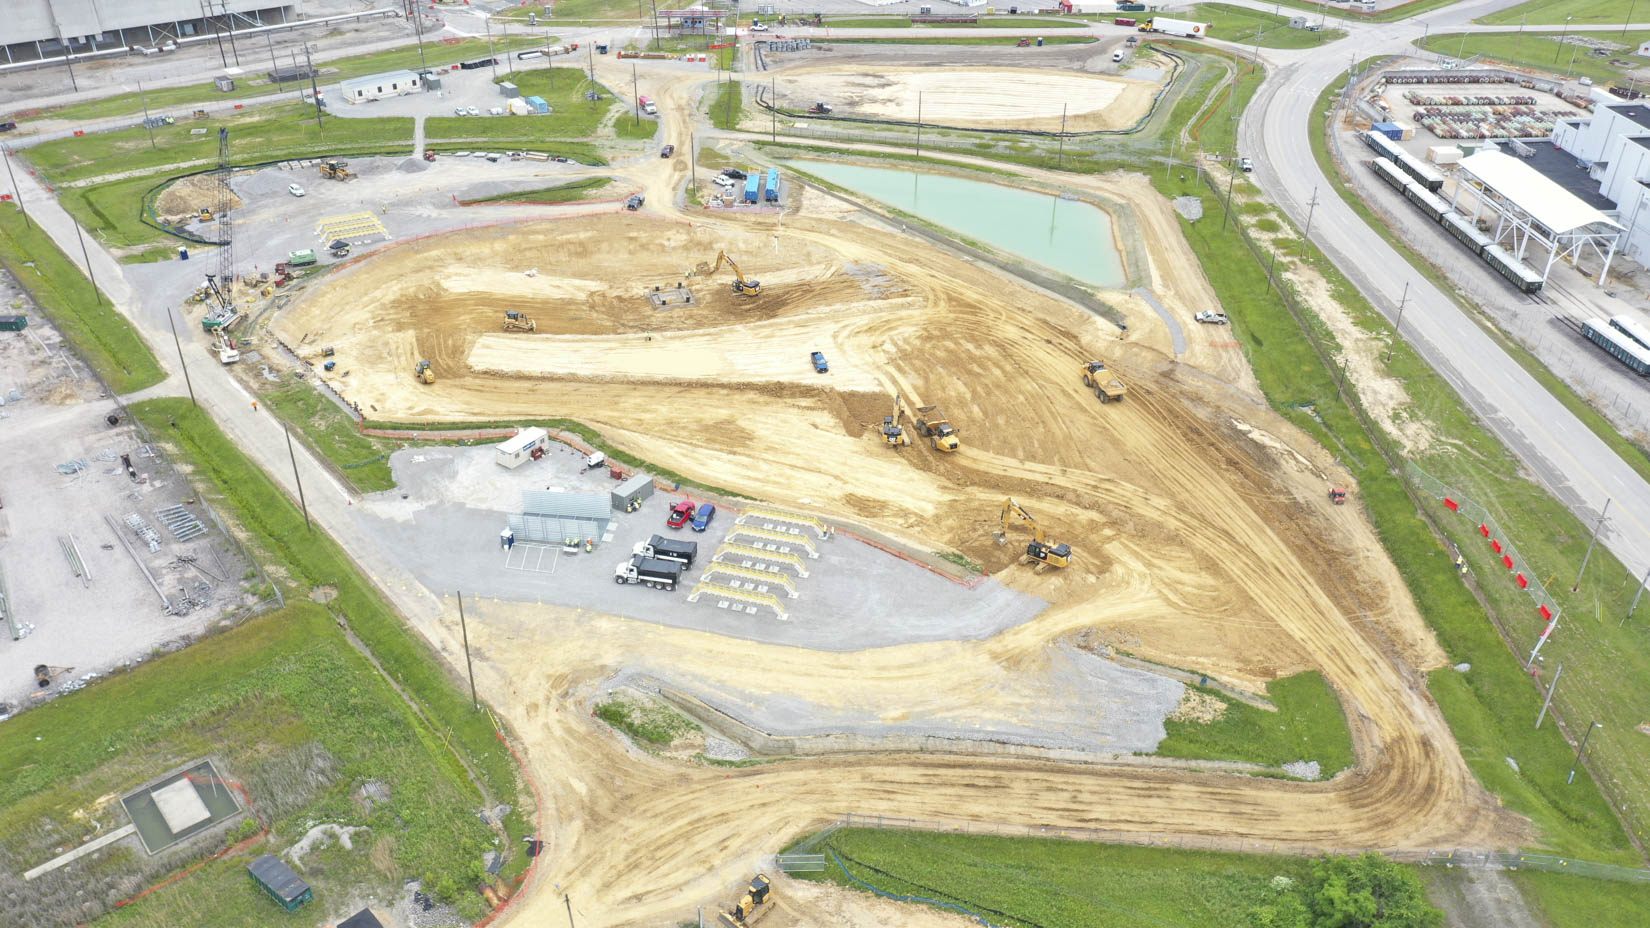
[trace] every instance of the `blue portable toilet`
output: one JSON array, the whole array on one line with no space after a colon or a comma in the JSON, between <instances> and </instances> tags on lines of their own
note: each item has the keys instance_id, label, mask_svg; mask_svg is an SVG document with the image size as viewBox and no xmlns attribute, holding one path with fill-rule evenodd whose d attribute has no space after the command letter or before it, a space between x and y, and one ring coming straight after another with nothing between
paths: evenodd
<instances>
[{"instance_id":1,"label":"blue portable toilet","mask_svg":"<svg viewBox=\"0 0 1650 928\"><path fill-rule=\"evenodd\" d=\"M189 260L189 253L187 247L180 245L178 248L178 259L185 261Z\"/></svg>"}]
</instances>

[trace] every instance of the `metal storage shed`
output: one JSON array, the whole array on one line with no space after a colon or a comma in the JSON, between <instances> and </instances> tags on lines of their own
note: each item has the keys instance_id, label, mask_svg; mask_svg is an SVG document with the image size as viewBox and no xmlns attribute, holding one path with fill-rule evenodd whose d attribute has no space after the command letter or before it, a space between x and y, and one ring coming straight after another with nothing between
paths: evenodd
<instances>
[{"instance_id":1,"label":"metal storage shed","mask_svg":"<svg viewBox=\"0 0 1650 928\"><path fill-rule=\"evenodd\" d=\"M293 870L273 855L266 854L257 858L247 866L251 878L288 912L296 911L303 903L313 899L313 891Z\"/></svg>"},{"instance_id":2,"label":"metal storage shed","mask_svg":"<svg viewBox=\"0 0 1650 928\"><path fill-rule=\"evenodd\" d=\"M632 504L650 497L654 494L654 477L645 473L637 473L611 492L611 503L614 510L629 511Z\"/></svg>"},{"instance_id":3,"label":"metal storage shed","mask_svg":"<svg viewBox=\"0 0 1650 928\"><path fill-rule=\"evenodd\" d=\"M523 496L523 513L507 517L509 526L519 541L559 545L574 539L600 539L604 534L612 513L611 500L607 494L551 491L524 491Z\"/></svg>"}]
</instances>

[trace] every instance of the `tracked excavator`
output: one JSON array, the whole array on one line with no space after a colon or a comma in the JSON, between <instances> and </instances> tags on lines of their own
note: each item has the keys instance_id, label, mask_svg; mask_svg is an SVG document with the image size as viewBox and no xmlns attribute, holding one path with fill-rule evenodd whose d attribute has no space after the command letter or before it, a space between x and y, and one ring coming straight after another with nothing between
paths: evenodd
<instances>
[{"instance_id":1,"label":"tracked excavator","mask_svg":"<svg viewBox=\"0 0 1650 928\"><path fill-rule=\"evenodd\" d=\"M1005 498L1000 517L1000 531L996 537L999 544L1006 544L1011 521L1016 516L1028 524L1033 534L1033 540L1027 544L1026 556L1032 560L1058 568L1069 566L1073 553L1068 544L1052 542L1047 537L1033 516L1013 498Z\"/></svg>"},{"instance_id":2,"label":"tracked excavator","mask_svg":"<svg viewBox=\"0 0 1650 928\"><path fill-rule=\"evenodd\" d=\"M892 447L898 447L910 444L910 438L905 432L901 424L904 414L902 397L896 393L893 411L889 416L885 416L881 431L885 444Z\"/></svg>"},{"instance_id":3,"label":"tracked excavator","mask_svg":"<svg viewBox=\"0 0 1650 928\"><path fill-rule=\"evenodd\" d=\"M764 875L759 874L753 878L744 894L729 912L719 913L717 924L723 928L748 928L753 925L771 910L775 903L770 880Z\"/></svg>"},{"instance_id":4,"label":"tracked excavator","mask_svg":"<svg viewBox=\"0 0 1650 928\"><path fill-rule=\"evenodd\" d=\"M706 262L699 264L695 270L695 276L701 276L708 277L714 275L725 264L732 269L735 276L732 288L735 293L754 296L760 292L760 282L754 279L745 278L736 262L723 251L719 251L718 255L714 263Z\"/></svg>"}]
</instances>

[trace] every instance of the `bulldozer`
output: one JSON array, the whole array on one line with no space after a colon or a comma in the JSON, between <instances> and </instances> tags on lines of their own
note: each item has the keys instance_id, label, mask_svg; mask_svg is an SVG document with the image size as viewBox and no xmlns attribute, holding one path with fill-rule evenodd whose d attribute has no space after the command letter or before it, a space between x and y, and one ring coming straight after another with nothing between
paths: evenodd
<instances>
[{"instance_id":1,"label":"bulldozer","mask_svg":"<svg viewBox=\"0 0 1650 928\"><path fill-rule=\"evenodd\" d=\"M1104 362L1097 360L1084 362L1082 375L1084 385L1093 389L1102 403L1114 401L1121 402L1126 394L1126 385L1109 372Z\"/></svg>"},{"instance_id":2,"label":"bulldozer","mask_svg":"<svg viewBox=\"0 0 1650 928\"><path fill-rule=\"evenodd\" d=\"M935 450L946 453L956 452L960 446L959 432L950 422L939 405L930 405L917 407L915 421L917 430L925 437L929 437Z\"/></svg>"},{"instance_id":3,"label":"bulldozer","mask_svg":"<svg viewBox=\"0 0 1650 928\"><path fill-rule=\"evenodd\" d=\"M719 913L717 924L723 928L748 928L753 925L771 910L775 903L770 880L764 875L759 874L754 877L743 895L730 911Z\"/></svg>"},{"instance_id":4,"label":"bulldozer","mask_svg":"<svg viewBox=\"0 0 1650 928\"><path fill-rule=\"evenodd\" d=\"M344 181L356 179L356 174L348 169L346 160L330 159L322 162L319 169L322 178Z\"/></svg>"},{"instance_id":5,"label":"bulldozer","mask_svg":"<svg viewBox=\"0 0 1650 928\"><path fill-rule=\"evenodd\" d=\"M760 284L758 280L745 278L736 262L723 251L719 251L718 255L714 263L708 262L701 263L695 268L693 276L712 276L721 268L724 263L731 268L735 275L735 279L732 285L734 293L756 296L760 290Z\"/></svg>"},{"instance_id":6,"label":"bulldozer","mask_svg":"<svg viewBox=\"0 0 1650 928\"><path fill-rule=\"evenodd\" d=\"M1069 566L1073 553L1069 544L1050 541L1033 516L1012 497L1004 499L1000 517L1000 532L995 536L999 544L1006 544L1011 521L1015 516L1028 524L1033 534L1033 539L1026 547L1026 557L1036 562L1058 568Z\"/></svg>"},{"instance_id":7,"label":"bulldozer","mask_svg":"<svg viewBox=\"0 0 1650 928\"><path fill-rule=\"evenodd\" d=\"M893 411L889 416L885 416L881 431L884 443L889 446L896 447L910 445L910 438L905 432L901 424L904 414L904 409L901 396L896 394Z\"/></svg>"},{"instance_id":8,"label":"bulldozer","mask_svg":"<svg viewBox=\"0 0 1650 928\"><path fill-rule=\"evenodd\" d=\"M504 329L508 331L516 330L530 332L536 331L536 323L523 312L512 310L505 310Z\"/></svg>"},{"instance_id":9,"label":"bulldozer","mask_svg":"<svg viewBox=\"0 0 1650 928\"><path fill-rule=\"evenodd\" d=\"M427 384L433 384L436 379L429 361L425 360L420 360L415 366L415 378L421 382Z\"/></svg>"}]
</instances>

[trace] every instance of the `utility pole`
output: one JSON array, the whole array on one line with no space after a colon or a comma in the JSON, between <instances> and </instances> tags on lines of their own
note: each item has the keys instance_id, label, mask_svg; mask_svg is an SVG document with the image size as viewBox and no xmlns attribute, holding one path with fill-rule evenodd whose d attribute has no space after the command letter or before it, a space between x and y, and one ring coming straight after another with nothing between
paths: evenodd
<instances>
[{"instance_id":1,"label":"utility pole","mask_svg":"<svg viewBox=\"0 0 1650 928\"><path fill-rule=\"evenodd\" d=\"M1315 185L1312 197L1309 203L1309 213L1308 218L1302 238L1301 255L1303 258L1306 244L1310 234L1310 230L1315 211L1315 207L1318 201L1317 193L1318 189Z\"/></svg>"},{"instance_id":2,"label":"utility pole","mask_svg":"<svg viewBox=\"0 0 1650 928\"><path fill-rule=\"evenodd\" d=\"M1518 49L1521 42L1522 35L1527 19L1527 15L1521 15L1521 20L1518 32L1516 34L1515 39L1514 50L1512 55L1512 59L1515 63L1518 59Z\"/></svg>"},{"instance_id":3,"label":"utility pole","mask_svg":"<svg viewBox=\"0 0 1650 928\"><path fill-rule=\"evenodd\" d=\"M137 81L137 85L140 93L144 114L144 125L147 130L152 150L157 148L153 135L153 128L150 122L150 115L147 108L146 95L141 85L141 81Z\"/></svg>"},{"instance_id":4,"label":"utility pole","mask_svg":"<svg viewBox=\"0 0 1650 928\"><path fill-rule=\"evenodd\" d=\"M1409 288L1409 282L1406 281L1402 297L1398 309L1397 319L1395 323L1393 339L1392 343L1389 343L1389 349L1386 361L1390 364L1395 343L1399 339L1401 331L1401 324L1404 312L1407 302L1407 292Z\"/></svg>"},{"instance_id":5,"label":"utility pole","mask_svg":"<svg viewBox=\"0 0 1650 928\"><path fill-rule=\"evenodd\" d=\"M1631 0L1628 14L1623 23L1621 35L1625 38L1628 24L1632 22L1632 17L1634 10L1636 7L1636 0Z\"/></svg>"},{"instance_id":6,"label":"utility pole","mask_svg":"<svg viewBox=\"0 0 1650 928\"><path fill-rule=\"evenodd\" d=\"M78 93L78 84L73 71L72 58L71 50L62 33L61 25L56 22L55 12L54 10L53 17L59 41L64 46L64 61L67 67L73 90Z\"/></svg>"},{"instance_id":7,"label":"utility pole","mask_svg":"<svg viewBox=\"0 0 1650 928\"><path fill-rule=\"evenodd\" d=\"M1567 778L1567 785L1572 783L1576 770L1580 763L1584 752L1592 731L1596 728L1602 728L1604 724L1592 720L1581 742L1574 762Z\"/></svg>"},{"instance_id":8,"label":"utility pole","mask_svg":"<svg viewBox=\"0 0 1650 928\"><path fill-rule=\"evenodd\" d=\"M634 125L639 127L639 101L640 97L639 92L639 81L636 64L633 61L633 98L635 99L634 110Z\"/></svg>"},{"instance_id":9,"label":"utility pole","mask_svg":"<svg viewBox=\"0 0 1650 928\"><path fill-rule=\"evenodd\" d=\"M1618 623L1618 627L1624 625L1626 621L1632 617L1643 594L1647 584L1650 584L1650 569L1647 569L1633 600L1627 612L1622 621Z\"/></svg>"},{"instance_id":10,"label":"utility pole","mask_svg":"<svg viewBox=\"0 0 1650 928\"><path fill-rule=\"evenodd\" d=\"M1605 520L1608 509L1613 500L1608 498L1595 527L1575 582L1572 587L1572 592L1577 592L1583 575L1592 551L1595 545L1600 531Z\"/></svg>"},{"instance_id":11,"label":"utility pole","mask_svg":"<svg viewBox=\"0 0 1650 928\"><path fill-rule=\"evenodd\" d=\"M427 68L425 57L422 33L422 21L423 13L418 0L408 0L408 12L414 19L420 58L421 69Z\"/></svg>"},{"instance_id":12,"label":"utility pole","mask_svg":"<svg viewBox=\"0 0 1650 928\"><path fill-rule=\"evenodd\" d=\"M497 77L496 64L496 57L490 33L490 18L484 17L484 26L486 30L486 37L489 49L489 57L491 64L492 75L495 81Z\"/></svg>"},{"instance_id":13,"label":"utility pole","mask_svg":"<svg viewBox=\"0 0 1650 928\"><path fill-rule=\"evenodd\" d=\"M479 701L477 696L473 673L473 668L467 635L467 626L462 601L462 591L456 592L461 623L461 631L470 685L472 692L472 701L473 707L479 709Z\"/></svg>"},{"instance_id":14,"label":"utility pole","mask_svg":"<svg viewBox=\"0 0 1650 928\"><path fill-rule=\"evenodd\" d=\"M228 59L224 48L221 29L221 23L214 23L214 34L220 53L220 58L224 68L228 69ZM205 0L201 0L199 7L201 11L203 22L212 18L210 12L209 8Z\"/></svg>"},{"instance_id":15,"label":"utility pole","mask_svg":"<svg viewBox=\"0 0 1650 928\"><path fill-rule=\"evenodd\" d=\"M283 424L291 462L294 474L294 478L306 524L306 531L313 531L309 515L307 511L307 502L302 487L289 427Z\"/></svg>"},{"instance_id":16,"label":"utility pole","mask_svg":"<svg viewBox=\"0 0 1650 928\"><path fill-rule=\"evenodd\" d=\"M272 41L272 34L268 32L265 33L267 47L271 58L271 76L275 78L277 85L277 93L282 92L282 82L279 78L278 67Z\"/></svg>"},{"instance_id":17,"label":"utility pole","mask_svg":"<svg viewBox=\"0 0 1650 928\"><path fill-rule=\"evenodd\" d=\"M694 191L697 192L696 157L696 147L694 139L694 133L690 132L689 152L690 154L690 184Z\"/></svg>"},{"instance_id":18,"label":"utility pole","mask_svg":"<svg viewBox=\"0 0 1650 928\"><path fill-rule=\"evenodd\" d=\"M512 78L514 77L514 71L513 67L514 55L510 54L510 46L508 42L508 19L502 21L503 23L503 43L506 48L506 57L507 67Z\"/></svg>"},{"instance_id":19,"label":"utility pole","mask_svg":"<svg viewBox=\"0 0 1650 928\"><path fill-rule=\"evenodd\" d=\"M32 229L32 223L22 203L20 189L16 182L11 163L12 152L9 146L0 146L0 153L4 157L12 190L20 211L24 216L26 228Z\"/></svg>"},{"instance_id":20,"label":"utility pole","mask_svg":"<svg viewBox=\"0 0 1650 928\"><path fill-rule=\"evenodd\" d=\"M770 75L770 140L776 142L776 132L777 107L776 86L776 77Z\"/></svg>"},{"instance_id":21,"label":"utility pole","mask_svg":"<svg viewBox=\"0 0 1650 928\"><path fill-rule=\"evenodd\" d=\"M573 915L571 908L570 897L564 892L564 902L566 903L570 928L577 928L574 924Z\"/></svg>"},{"instance_id":22,"label":"utility pole","mask_svg":"<svg viewBox=\"0 0 1650 928\"><path fill-rule=\"evenodd\" d=\"M1068 102L1062 102L1062 119L1059 140L1059 149L1057 157L1057 169L1063 170L1063 146L1065 137Z\"/></svg>"},{"instance_id":23,"label":"utility pole","mask_svg":"<svg viewBox=\"0 0 1650 928\"><path fill-rule=\"evenodd\" d=\"M919 101L917 125L916 148L916 155L920 158L921 152L922 114L922 106L923 92L919 89Z\"/></svg>"},{"instance_id":24,"label":"utility pole","mask_svg":"<svg viewBox=\"0 0 1650 928\"><path fill-rule=\"evenodd\" d=\"M95 277L89 258L89 254L79 222L71 219L76 231L83 253L83 258L85 262L86 272L94 293L94 298L98 305L103 304L102 295L96 284Z\"/></svg>"},{"instance_id":25,"label":"utility pole","mask_svg":"<svg viewBox=\"0 0 1650 928\"><path fill-rule=\"evenodd\" d=\"M1227 223L1233 208L1232 199L1233 189L1235 182L1235 176L1237 172L1237 168L1234 163L1229 170L1229 177L1228 188L1225 199L1223 213L1222 234L1226 229Z\"/></svg>"},{"instance_id":26,"label":"utility pole","mask_svg":"<svg viewBox=\"0 0 1650 928\"><path fill-rule=\"evenodd\" d=\"M1554 64L1556 64L1561 54L1562 46L1567 40L1567 32L1568 26L1573 16L1566 16L1562 32L1560 41L1555 49Z\"/></svg>"},{"instance_id":27,"label":"utility pole","mask_svg":"<svg viewBox=\"0 0 1650 928\"><path fill-rule=\"evenodd\" d=\"M306 69L309 73L312 93L316 108L316 116L318 129L322 126L322 112L323 108L320 94L315 79L315 73L307 42L305 46L306 58Z\"/></svg>"},{"instance_id":28,"label":"utility pole","mask_svg":"<svg viewBox=\"0 0 1650 928\"><path fill-rule=\"evenodd\" d=\"M1547 712L1556 689L1556 685L1562 672L1563 665L1561 661L1556 670L1548 690L1545 696L1543 704L1534 727L1539 730Z\"/></svg>"},{"instance_id":29,"label":"utility pole","mask_svg":"<svg viewBox=\"0 0 1650 928\"><path fill-rule=\"evenodd\" d=\"M180 366L184 376L190 397L192 406L198 407L198 403L192 388L192 384L187 369L187 363L182 351L175 321L174 311L169 308L167 312L168 319L174 339L174 343L179 356Z\"/></svg>"}]
</instances>

